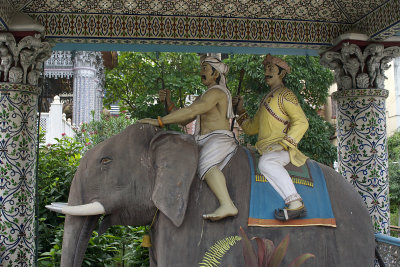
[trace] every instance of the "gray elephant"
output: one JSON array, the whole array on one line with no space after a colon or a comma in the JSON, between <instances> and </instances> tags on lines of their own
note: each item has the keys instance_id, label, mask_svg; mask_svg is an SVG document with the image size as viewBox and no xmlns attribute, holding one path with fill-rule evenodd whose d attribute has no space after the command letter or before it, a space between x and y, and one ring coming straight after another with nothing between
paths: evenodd
<instances>
[{"instance_id":1,"label":"gray elephant","mask_svg":"<svg viewBox=\"0 0 400 267\"><path fill-rule=\"evenodd\" d=\"M83 260L88 241L101 215L106 214L100 225L100 233L113 225L149 225L159 208L157 218L151 229L152 245L150 249L151 266L198 266L207 251L218 241L231 236L237 236L241 226L249 237L257 236L272 240L276 244L290 232L290 241L287 254L282 263L286 264L302 253L313 253L316 257L305 262L304 266L373 266L375 242L371 219L363 201L348 182L331 168L320 165L325 177L338 228L316 226L304 227L247 227L250 192L250 168L245 150L240 147L223 171L227 179L227 185L233 200L240 212L237 216L213 222L202 219L202 215L218 206L218 201L205 183L197 179L196 172L198 157L198 150L192 136L161 130L149 125L135 124L87 152L78 169L72 183L67 206L51 206L66 214L61 267L80 266ZM221 259L221 266L244 266L242 246L238 241Z\"/></svg>"}]
</instances>

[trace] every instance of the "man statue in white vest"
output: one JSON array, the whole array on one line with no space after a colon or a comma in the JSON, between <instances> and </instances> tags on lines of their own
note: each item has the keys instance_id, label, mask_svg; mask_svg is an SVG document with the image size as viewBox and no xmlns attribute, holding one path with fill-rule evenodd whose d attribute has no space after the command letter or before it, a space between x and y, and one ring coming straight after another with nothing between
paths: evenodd
<instances>
[{"instance_id":1,"label":"man statue in white vest","mask_svg":"<svg viewBox=\"0 0 400 267\"><path fill-rule=\"evenodd\" d=\"M197 118L196 124L195 139L200 148L200 154L198 172L200 179L204 179L219 201L220 205L213 213L203 215L203 218L215 221L230 216L235 216L238 211L231 199L227 189L225 177L221 170L223 169L237 150L238 144L233 134L230 130L230 119L234 117L232 106L231 96L230 92L226 86L226 80L225 76L228 72L228 66L212 55L201 59L201 69L200 74L202 83L207 87L207 91L200 96L190 106L173 111L171 99L166 99L169 104L171 113L163 117L159 117L156 119L144 119L137 121L140 123L146 123L161 127L167 124L177 123L183 125L187 124Z\"/></svg>"}]
</instances>

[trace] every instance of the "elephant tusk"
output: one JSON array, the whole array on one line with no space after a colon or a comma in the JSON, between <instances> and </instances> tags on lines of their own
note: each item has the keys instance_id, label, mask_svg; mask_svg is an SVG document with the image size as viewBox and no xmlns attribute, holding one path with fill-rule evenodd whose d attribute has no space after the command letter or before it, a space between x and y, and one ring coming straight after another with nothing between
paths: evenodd
<instances>
[{"instance_id":1,"label":"elephant tusk","mask_svg":"<svg viewBox=\"0 0 400 267\"><path fill-rule=\"evenodd\" d=\"M46 205L45 207L50 210L58 213L62 213L62 207L69 205L66 203L57 202L55 203L51 203L51 205Z\"/></svg>"},{"instance_id":2,"label":"elephant tusk","mask_svg":"<svg viewBox=\"0 0 400 267\"><path fill-rule=\"evenodd\" d=\"M81 205L74 206L70 206L69 207L67 203L51 203L51 205L46 205L46 208L50 210L68 215L79 216L89 216L94 215L105 214L105 210L103 206L100 202L93 202L93 203Z\"/></svg>"}]
</instances>

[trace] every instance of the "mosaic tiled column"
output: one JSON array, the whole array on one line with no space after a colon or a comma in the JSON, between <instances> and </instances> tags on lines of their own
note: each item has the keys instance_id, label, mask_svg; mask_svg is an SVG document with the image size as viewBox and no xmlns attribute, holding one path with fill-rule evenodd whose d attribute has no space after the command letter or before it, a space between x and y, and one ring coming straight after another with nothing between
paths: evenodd
<instances>
[{"instance_id":1,"label":"mosaic tiled column","mask_svg":"<svg viewBox=\"0 0 400 267\"><path fill-rule=\"evenodd\" d=\"M385 100L388 95L388 91L383 89L354 89L335 92L333 96L337 103L337 117L338 159L339 169L342 175L354 186L365 202L373 220L375 231L383 233L388 233L389 229L389 217L390 213L389 202L389 187L387 173L386 127Z\"/></svg>"},{"instance_id":2,"label":"mosaic tiled column","mask_svg":"<svg viewBox=\"0 0 400 267\"><path fill-rule=\"evenodd\" d=\"M38 86L38 79L42 71L43 61L51 55L51 46L47 43L42 41L40 35L30 36L25 37L17 43L12 34L3 32L0 36L0 50L1 56L0 75L0 102L0 239L0 256L3 266L35 266L35 191L36 179L35 174L37 138L37 115L38 97L40 90Z\"/></svg>"},{"instance_id":3,"label":"mosaic tiled column","mask_svg":"<svg viewBox=\"0 0 400 267\"><path fill-rule=\"evenodd\" d=\"M390 215L389 200L388 161L386 129L386 114L385 100L388 95L388 91L384 89L384 71L388 69L391 60L400 55L400 47L386 47L382 44L371 44L359 41L354 43L346 42L342 43L338 52L325 52L320 59L321 64L335 71L335 79L338 86L338 91L334 93L333 98L337 100L338 164L341 173L355 188L365 202L369 211L376 231L385 234L389 234Z\"/></svg>"}]
</instances>

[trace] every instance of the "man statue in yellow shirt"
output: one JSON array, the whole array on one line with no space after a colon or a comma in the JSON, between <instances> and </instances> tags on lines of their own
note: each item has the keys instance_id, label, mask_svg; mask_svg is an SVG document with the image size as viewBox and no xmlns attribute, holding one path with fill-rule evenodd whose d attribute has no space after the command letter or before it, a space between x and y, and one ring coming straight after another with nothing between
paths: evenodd
<instances>
[{"instance_id":1,"label":"man statue in yellow shirt","mask_svg":"<svg viewBox=\"0 0 400 267\"><path fill-rule=\"evenodd\" d=\"M137 122L142 123L146 123L161 127L165 124L180 123L178 124L185 125L196 119L196 127L195 138L200 149L200 153L198 171L200 179L205 179L208 185L219 201L220 207L210 214L204 214L203 218L215 221L230 216L235 216L238 212L238 210L232 201L227 189L225 177L221 170L223 169L237 150L238 144L233 134L230 130L230 126L229 119L233 117L232 100L230 92L226 86L225 76L228 72L228 66L215 57L209 56L201 59L201 67L200 74L202 83L207 86L207 90L189 106L181 109L173 109L173 105L167 93L166 101L171 108L167 109L173 112L163 117L158 117L158 119L142 119Z\"/></svg>"},{"instance_id":2,"label":"man statue in yellow shirt","mask_svg":"<svg viewBox=\"0 0 400 267\"><path fill-rule=\"evenodd\" d=\"M290 162L296 166L302 166L308 158L298 150L297 145L305 133L308 128L308 121L295 95L292 91L285 87L283 80L284 76L291 71L287 63L278 57L274 57L268 54L263 61L265 74L265 80L271 91L264 97L256 114L253 118L249 118L243 106L243 97L233 99L233 103L238 105L237 112L239 116L237 120L239 124L247 135L253 135L258 134L258 139L256 146L258 152L262 155L259 161L258 167L261 173L267 178L271 185L285 201L285 207L275 210L275 218L283 221L303 217L307 214L304 204L284 166Z\"/></svg>"}]
</instances>

